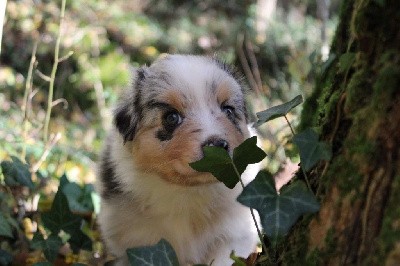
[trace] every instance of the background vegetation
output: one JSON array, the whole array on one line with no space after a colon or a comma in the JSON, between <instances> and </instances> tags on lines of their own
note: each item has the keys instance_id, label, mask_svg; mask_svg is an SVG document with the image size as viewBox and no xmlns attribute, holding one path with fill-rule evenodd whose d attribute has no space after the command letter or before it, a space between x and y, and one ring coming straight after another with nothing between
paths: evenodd
<instances>
[{"instance_id":1,"label":"background vegetation","mask_svg":"<svg viewBox=\"0 0 400 266\"><path fill-rule=\"evenodd\" d=\"M60 22L62 1L9 1L5 13L0 59L0 156L2 174L0 174L0 224L4 229L0 229L0 264L6 264L12 260L32 264L50 257L65 263L101 263L106 257L94 223L99 200L93 190L95 164L106 128L111 125L110 109L122 89L128 85L130 67L150 63L162 53L188 53L216 55L244 72L250 90L248 104L253 112L260 111L278 103L285 102L300 94L306 97L311 94L317 74L325 70L329 63L327 48L335 27L338 1L244 1L240 0L224 1L131 1L81 0L67 1L61 27ZM267 166L271 172L276 172L286 160L286 155L299 162L291 143L287 141L291 133L284 122L275 120L260 129L264 147L268 155ZM45 220L38 215L48 211L58 213L53 200L57 202L67 201L71 211L80 219L73 228L55 228L50 232L44 231ZM57 47L59 47L58 64L54 81L54 93L50 100L52 108L48 134L45 133L49 91ZM52 245L42 239L44 235L59 235L60 231L67 234L53 239L61 249L59 256L51 257L59 252L46 248ZM288 117L296 125L298 110ZM79 241L68 237L78 230ZM90 241L91 244L79 246L72 243ZM59 184L67 199L57 193ZM62 245L68 241L70 246Z\"/></svg>"}]
</instances>

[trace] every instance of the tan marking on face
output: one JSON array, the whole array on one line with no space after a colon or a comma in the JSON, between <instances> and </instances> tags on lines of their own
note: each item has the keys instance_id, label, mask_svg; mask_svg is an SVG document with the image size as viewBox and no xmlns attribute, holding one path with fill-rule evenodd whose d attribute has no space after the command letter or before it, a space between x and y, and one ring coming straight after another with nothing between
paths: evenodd
<instances>
[{"instance_id":1,"label":"tan marking on face","mask_svg":"<svg viewBox=\"0 0 400 266\"><path fill-rule=\"evenodd\" d=\"M230 99L232 96L232 91L229 86L229 83L226 81L225 81L218 85L216 92L217 100L219 104L221 104L226 101Z\"/></svg>"},{"instance_id":2,"label":"tan marking on face","mask_svg":"<svg viewBox=\"0 0 400 266\"><path fill-rule=\"evenodd\" d=\"M200 137L201 128L196 123L196 121L192 121L188 118L174 131L172 140L162 142L156 138L156 132L161 127L144 127L139 129L132 145L132 151L135 164L141 170L145 172L157 174L166 181L187 186L191 186L208 183L217 182L216 178L208 173L201 173L194 170L188 164L201 159L202 153L201 145L205 140ZM227 140L232 150L240 144L245 138L237 129L228 118L222 115L216 120L223 125L224 132L220 137ZM241 132L248 132L245 124Z\"/></svg>"},{"instance_id":3,"label":"tan marking on face","mask_svg":"<svg viewBox=\"0 0 400 266\"><path fill-rule=\"evenodd\" d=\"M159 98L163 100L162 101L168 104L174 108L178 111L182 113L183 113L186 108L187 103L185 102L185 98L182 94L182 93L176 90L168 90L166 91L161 93Z\"/></svg>"},{"instance_id":4,"label":"tan marking on face","mask_svg":"<svg viewBox=\"0 0 400 266\"><path fill-rule=\"evenodd\" d=\"M145 172L158 174L162 178L169 182L189 186L207 183L216 182L215 178L209 174L200 174L191 168L188 164L200 158L200 150L199 148L201 141L197 132L197 128L191 123L187 122L176 129L171 140L163 142L156 138L156 133L159 128L141 128L137 133L135 140L132 145L133 158L139 169Z\"/></svg>"}]
</instances>

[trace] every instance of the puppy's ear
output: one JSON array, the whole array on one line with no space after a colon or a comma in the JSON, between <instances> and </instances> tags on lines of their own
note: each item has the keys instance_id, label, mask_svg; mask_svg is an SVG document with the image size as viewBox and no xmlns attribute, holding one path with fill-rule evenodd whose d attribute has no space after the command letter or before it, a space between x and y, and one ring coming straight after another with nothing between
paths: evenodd
<instances>
[{"instance_id":1,"label":"puppy's ear","mask_svg":"<svg viewBox=\"0 0 400 266\"><path fill-rule=\"evenodd\" d=\"M134 137L137 130L138 125L142 117L141 97L142 93L143 82L145 81L147 75L148 69L147 67L141 67L133 71L133 81L130 89L125 92L122 96L118 105L114 113L114 123L116 127L120 133L123 137L124 143L128 141L132 141Z\"/></svg>"}]
</instances>

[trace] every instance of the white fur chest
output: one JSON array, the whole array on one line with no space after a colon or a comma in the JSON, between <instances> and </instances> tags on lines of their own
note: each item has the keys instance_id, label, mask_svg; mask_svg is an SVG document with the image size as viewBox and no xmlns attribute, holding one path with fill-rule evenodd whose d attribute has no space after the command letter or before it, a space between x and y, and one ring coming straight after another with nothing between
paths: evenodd
<instances>
[{"instance_id":1,"label":"white fur chest","mask_svg":"<svg viewBox=\"0 0 400 266\"><path fill-rule=\"evenodd\" d=\"M251 222L249 210L234 201L239 189L230 190L221 184L206 185L201 187L182 187L165 183L161 180L153 180L152 184L140 185L136 187L151 188L147 192L144 188L137 194L132 193L103 203L100 218L103 222L103 235L116 256L123 256L126 249L131 247L151 245L157 243L162 237L171 243L175 250L182 264L186 264L211 262L215 258L213 253L222 245L230 242L239 235L244 238L248 237L254 240L254 230L248 227ZM229 254L227 249L225 260L229 261ZM204 257L210 260L204 262Z\"/></svg>"}]
</instances>

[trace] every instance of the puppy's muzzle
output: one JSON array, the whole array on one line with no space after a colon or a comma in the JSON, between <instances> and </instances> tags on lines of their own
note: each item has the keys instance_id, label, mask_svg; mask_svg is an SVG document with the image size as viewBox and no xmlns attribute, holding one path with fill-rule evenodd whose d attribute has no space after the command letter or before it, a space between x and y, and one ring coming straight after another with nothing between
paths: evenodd
<instances>
[{"instance_id":1,"label":"puppy's muzzle","mask_svg":"<svg viewBox=\"0 0 400 266\"><path fill-rule=\"evenodd\" d=\"M211 146L220 147L224 149L229 152L229 143L225 140L221 138L213 136L208 139L202 144L202 148L207 146Z\"/></svg>"}]
</instances>

